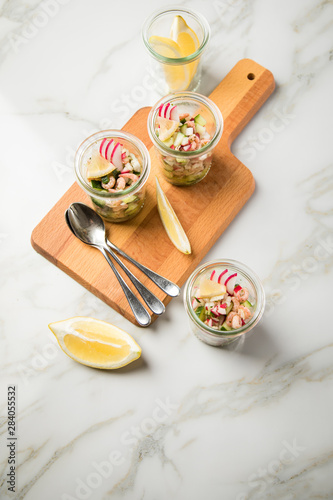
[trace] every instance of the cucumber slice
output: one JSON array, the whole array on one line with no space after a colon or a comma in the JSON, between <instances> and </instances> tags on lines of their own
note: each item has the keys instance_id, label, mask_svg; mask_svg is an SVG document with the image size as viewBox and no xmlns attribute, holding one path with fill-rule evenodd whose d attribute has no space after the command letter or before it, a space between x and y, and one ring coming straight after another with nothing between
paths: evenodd
<instances>
[{"instance_id":1,"label":"cucumber slice","mask_svg":"<svg viewBox=\"0 0 333 500\"><path fill-rule=\"evenodd\" d=\"M251 308L254 306L247 300L240 305L242 305L250 309Z\"/></svg>"},{"instance_id":2,"label":"cucumber slice","mask_svg":"<svg viewBox=\"0 0 333 500\"><path fill-rule=\"evenodd\" d=\"M109 182L110 178L110 176L108 175L104 176L101 178L101 183L107 184Z\"/></svg>"},{"instance_id":3,"label":"cucumber slice","mask_svg":"<svg viewBox=\"0 0 333 500\"><path fill-rule=\"evenodd\" d=\"M138 200L138 197L136 195L132 195L128 197L123 200L123 202L127 204L132 202Z\"/></svg>"},{"instance_id":4,"label":"cucumber slice","mask_svg":"<svg viewBox=\"0 0 333 500\"><path fill-rule=\"evenodd\" d=\"M125 209L125 213L128 215L133 213L137 210L139 205L137 203L133 203L133 204L129 206L129 207Z\"/></svg>"},{"instance_id":5,"label":"cucumber slice","mask_svg":"<svg viewBox=\"0 0 333 500\"><path fill-rule=\"evenodd\" d=\"M230 331L233 329L229 326L228 326L226 322L224 322L221 327L220 330L223 331Z\"/></svg>"},{"instance_id":6,"label":"cucumber slice","mask_svg":"<svg viewBox=\"0 0 333 500\"><path fill-rule=\"evenodd\" d=\"M101 190L103 189L101 185L101 181L93 180L91 180L91 184L94 189L98 189Z\"/></svg>"},{"instance_id":7,"label":"cucumber slice","mask_svg":"<svg viewBox=\"0 0 333 500\"><path fill-rule=\"evenodd\" d=\"M101 200L95 198L91 198L92 202L97 206L103 208L105 206L105 202L102 200Z\"/></svg>"},{"instance_id":8,"label":"cucumber slice","mask_svg":"<svg viewBox=\"0 0 333 500\"><path fill-rule=\"evenodd\" d=\"M174 145L175 147L179 146L182 142L182 141L184 138L185 137L183 133L179 132L178 133L175 140L174 141Z\"/></svg>"},{"instance_id":9,"label":"cucumber slice","mask_svg":"<svg viewBox=\"0 0 333 500\"><path fill-rule=\"evenodd\" d=\"M205 320L206 316L206 312L204 307L202 307L202 311L200 313L199 318L203 323Z\"/></svg>"},{"instance_id":10,"label":"cucumber slice","mask_svg":"<svg viewBox=\"0 0 333 500\"><path fill-rule=\"evenodd\" d=\"M206 128L205 127L200 125L201 124L196 123L196 132L199 133L200 137L203 137L206 132Z\"/></svg>"},{"instance_id":11,"label":"cucumber slice","mask_svg":"<svg viewBox=\"0 0 333 500\"><path fill-rule=\"evenodd\" d=\"M195 123L197 123L202 126L205 126L207 122L206 121L202 116L203 115L198 114L194 119Z\"/></svg>"},{"instance_id":12,"label":"cucumber slice","mask_svg":"<svg viewBox=\"0 0 333 500\"><path fill-rule=\"evenodd\" d=\"M180 129L180 132L185 136L186 134L187 126L185 123Z\"/></svg>"}]
</instances>

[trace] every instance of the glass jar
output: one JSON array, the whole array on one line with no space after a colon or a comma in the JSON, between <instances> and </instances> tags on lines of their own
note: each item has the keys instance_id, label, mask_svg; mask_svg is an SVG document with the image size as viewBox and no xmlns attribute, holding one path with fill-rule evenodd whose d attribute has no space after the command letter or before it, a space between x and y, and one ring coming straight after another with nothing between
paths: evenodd
<instances>
[{"instance_id":1,"label":"glass jar","mask_svg":"<svg viewBox=\"0 0 333 500\"><path fill-rule=\"evenodd\" d=\"M252 329L258 324L263 314L265 306L265 293L261 281L253 271L241 262L227 259L224 260L210 261L197 268L188 279L186 283L183 296L185 309L189 319L191 330L199 339L208 344L214 346L224 346L247 336ZM192 306L193 294L193 288L204 278L210 278L213 270L218 274L228 268L228 275L237 273L237 284L249 290L249 300L253 306L253 314L249 321L237 330L229 331L228 332L214 329L202 322L194 311Z\"/></svg>"},{"instance_id":2,"label":"glass jar","mask_svg":"<svg viewBox=\"0 0 333 500\"><path fill-rule=\"evenodd\" d=\"M174 185L187 186L197 183L205 177L210 169L212 164L213 151L222 136L223 128L223 119L219 108L208 98L202 95L191 92L176 92L166 96L159 100L151 110L148 119L148 129L149 135L154 145L159 161L160 172L167 181ZM178 151L169 147L159 139L156 133L156 122L158 114L158 108L169 101L178 107L179 114L189 113L192 118L199 114L207 121L205 127L211 138L207 144L199 150L189 151Z\"/></svg>"},{"instance_id":3,"label":"glass jar","mask_svg":"<svg viewBox=\"0 0 333 500\"><path fill-rule=\"evenodd\" d=\"M112 222L122 222L131 219L137 215L143 207L145 199L145 185L150 172L150 157L146 146L136 137L129 133L117 130L104 130L91 135L80 145L75 155L74 164L77 181L81 188L90 196L94 209L105 219ZM141 174L139 179L136 183L121 191L111 193L103 190L93 188L86 176L86 167L93 147L104 138L111 139L121 143L130 153L134 154L140 163L141 167Z\"/></svg>"},{"instance_id":4,"label":"glass jar","mask_svg":"<svg viewBox=\"0 0 333 500\"><path fill-rule=\"evenodd\" d=\"M210 30L209 25L205 18L199 13L186 9L172 9L168 10L163 10L153 13L145 22L142 29L142 35L144 44L150 56L150 73L155 82L155 90L162 95L171 92L189 90L193 91L198 88L201 80L201 71L202 55L206 48L210 37ZM170 38L170 32L175 16L181 16L189 27L192 29L198 38L199 46L196 51L185 57L171 57L167 57L156 52L149 40L153 36L166 38ZM169 54L168 49L165 54Z\"/></svg>"}]
</instances>

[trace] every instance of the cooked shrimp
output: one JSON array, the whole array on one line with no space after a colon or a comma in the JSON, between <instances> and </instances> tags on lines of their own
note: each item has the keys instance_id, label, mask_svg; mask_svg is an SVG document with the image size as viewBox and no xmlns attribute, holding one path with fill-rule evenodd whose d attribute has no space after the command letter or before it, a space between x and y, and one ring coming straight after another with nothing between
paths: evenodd
<instances>
[{"instance_id":1,"label":"cooked shrimp","mask_svg":"<svg viewBox=\"0 0 333 500\"><path fill-rule=\"evenodd\" d=\"M240 327L242 324L240 316L235 312L231 312L227 315L226 320L226 322L228 326L233 328L234 329L240 328Z\"/></svg>"},{"instance_id":2,"label":"cooked shrimp","mask_svg":"<svg viewBox=\"0 0 333 500\"><path fill-rule=\"evenodd\" d=\"M109 183L101 183L102 187L105 189L109 191L114 187L116 181L114 177L112 176L110 176L110 178L108 182Z\"/></svg>"},{"instance_id":3,"label":"cooked shrimp","mask_svg":"<svg viewBox=\"0 0 333 500\"><path fill-rule=\"evenodd\" d=\"M180 115L179 118L180 121L189 116L189 113L184 113Z\"/></svg>"},{"instance_id":4,"label":"cooked shrimp","mask_svg":"<svg viewBox=\"0 0 333 500\"><path fill-rule=\"evenodd\" d=\"M193 120L189 120L185 122L188 128L189 127L194 128L195 126L195 122Z\"/></svg>"},{"instance_id":5,"label":"cooked shrimp","mask_svg":"<svg viewBox=\"0 0 333 500\"><path fill-rule=\"evenodd\" d=\"M232 297L231 300L233 303L233 311L237 312L240 305L239 301L237 297Z\"/></svg>"},{"instance_id":6,"label":"cooked shrimp","mask_svg":"<svg viewBox=\"0 0 333 500\"><path fill-rule=\"evenodd\" d=\"M132 173L123 173L125 174L120 174L119 177L122 178L127 178L133 181L133 183L137 181L139 178L139 176Z\"/></svg>"},{"instance_id":7,"label":"cooked shrimp","mask_svg":"<svg viewBox=\"0 0 333 500\"><path fill-rule=\"evenodd\" d=\"M250 309L244 306L240 305L238 309L238 313L240 317L244 320L249 319L252 315Z\"/></svg>"},{"instance_id":8,"label":"cooked shrimp","mask_svg":"<svg viewBox=\"0 0 333 500\"><path fill-rule=\"evenodd\" d=\"M126 185L126 181L123 177L119 176L116 183L116 189L118 190L122 190L124 189ZM127 174L122 174L125 175L129 175Z\"/></svg>"},{"instance_id":9,"label":"cooked shrimp","mask_svg":"<svg viewBox=\"0 0 333 500\"><path fill-rule=\"evenodd\" d=\"M242 288L237 292L236 291L235 295L238 299L240 302L244 302L248 299L249 295L249 290L248 292L247 288Z\"/></svg>"},{"instance_id":10,"label":"cooked shrimp","mask_svg":"<svg viewBox=\"0 0 333 500\"><path fill-rule=\"evenodd\" d=\"M194 140L191 144L190 150L193 151L197 149L197 145L195 141Z\"/></svg>"}]
</instances>

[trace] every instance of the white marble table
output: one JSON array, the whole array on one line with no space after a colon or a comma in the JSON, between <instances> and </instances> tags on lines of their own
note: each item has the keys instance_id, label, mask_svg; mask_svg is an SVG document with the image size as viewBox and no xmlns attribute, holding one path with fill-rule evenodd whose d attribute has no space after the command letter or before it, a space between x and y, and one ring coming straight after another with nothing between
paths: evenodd
<instances>
[{"instance_id":1,"label":"white marble table","mask_svg":"<svg viewBox=\"0 0 333 500\"><path fill-rule=\"evenodd\" d=\"M181 297L172 301L165 315L147 330L135 327L31 249L30 232L74 180L72 158L76 146L89 133L105 127L121 127L140 106L153 104L158 96L148 88L145 80L147 58L140 37L140 26L151 10L168 6L166 1L123 2L64 0L0 0L1 215L0 228L1 276L1 474L0 497L33 500L113 499L118 500L177 500L306 499L333 498L332 306L333 220L332 114L333 51L332 40L333 2L313 0L226 0L178 3L201 11L211 24L212 40L205 61L201 92L208 95L239 59L250 57L272 71L278 84L274 94L235 141L232 152L251 169L257 182L256 192L204 260L223 257L244 261L262 277L268 299L267 312L253 336L238 350L222 350L205 345L190 334ZM115 372L100 372L75 363L56 346L47 323L78 315L99 317L126 329L144 349L141 364ZM17 385L17 446L16 493L7 491L8 456L6 411L7 385Z\"/></svg>"}]
</instances>

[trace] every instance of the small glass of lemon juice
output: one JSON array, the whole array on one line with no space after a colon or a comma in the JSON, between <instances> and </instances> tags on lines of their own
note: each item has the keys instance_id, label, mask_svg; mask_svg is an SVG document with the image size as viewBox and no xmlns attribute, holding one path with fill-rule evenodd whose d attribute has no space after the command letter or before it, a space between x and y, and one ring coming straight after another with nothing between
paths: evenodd
<instances>
[{"instance_id":1,"label":"small glass of lemon juice","mask_svg":"<svg viewBox=\"0 0 333 500\"><path fill-rule=\"evenodd\" d=\"M155 90L163 95L174 91L197 90L201 80L201 71L202 55L206 48L210 37L210 30L208 22L200 13L185 9L172 9L160 11L155 13L145 21L142 31L143 42L151 57L151 72L156 84Z\"/></svg>"}]
</instances>

